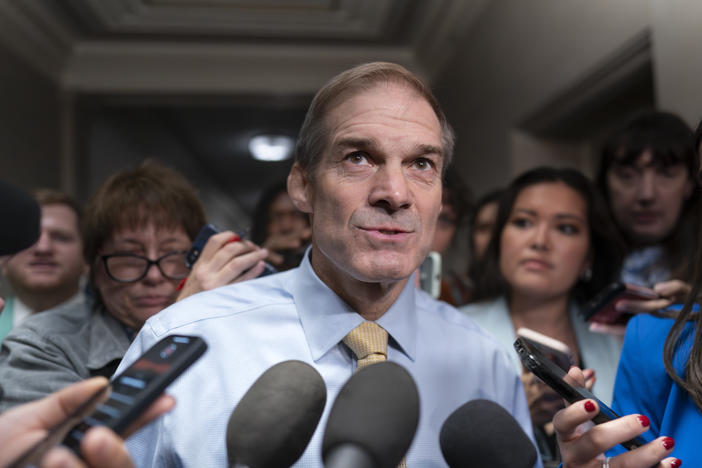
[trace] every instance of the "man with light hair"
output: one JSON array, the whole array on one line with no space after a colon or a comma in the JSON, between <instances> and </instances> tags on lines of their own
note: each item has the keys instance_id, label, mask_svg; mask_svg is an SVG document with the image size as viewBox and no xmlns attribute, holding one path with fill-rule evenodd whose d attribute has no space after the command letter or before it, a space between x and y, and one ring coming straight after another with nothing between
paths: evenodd
<instances>
[{"instance_id":1,"label":"man with light hair","mask_svg":"<svg viewBox=\"0 0 702 468\"><path fill-rule=\"evenodd\" d=\"M8 297L5 309L0 316L0 340L30 315L63 305L80 302L84 299L80 289L81 279L87 268L83 260L80 230L80 210L75 200L67 194L53 190L42 189L35 192L34 196L41 209L41 231L39 239L28 248L9 257L1 269L12 288L13 295Z\"/></svg>"}]
</instances>

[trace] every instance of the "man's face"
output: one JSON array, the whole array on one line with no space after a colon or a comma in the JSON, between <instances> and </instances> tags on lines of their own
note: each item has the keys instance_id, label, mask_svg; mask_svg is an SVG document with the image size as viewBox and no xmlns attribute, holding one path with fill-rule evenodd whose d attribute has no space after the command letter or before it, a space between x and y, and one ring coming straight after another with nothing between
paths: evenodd
<instances>
[{"instance_id":1,"label":"man's face","mask_svg":"<svg viewBox=\"0 0 702 468\"><path fill-rule=\"evenodd\" d=\"M124 324L138 331L148 318L175 302L179 280L167 279L155 265L151 265L145 276L136 282L124 283L113 280L108 275L103 262L98 258L95 267L94 281L108 312ZM152 223L140 228L126 228L114 233L100 250L99 256L118 253L139 255L154 260L172 252L188 250L191 241L183 228L172 229L162 228L157 229Z\"/></svg>"},{"instance_id":2,"label":"man's face","mask_svg":"<svg viewBox=\"0 0 702 468\"><path fill-rule=\"evenodd\" d=\"M693 186L686 168L682 164L665 167L655 164L651 151L645 151L633 165L613 165L607 175L607 181L612 212L619 227L634 244L648 245L660 242L670 234L676 226L684 201L690 196Z\"/></svg>"},{"instance_id":3,"label":"man's face","mask_svg":"<svg viewBox=\"0 0 702 468\"><path fill-rule=\"evenodd\" d=\"M10 257L4 266L3 271L11 284L18 294L47 293L53 290L78 289L79 281L85 269L82 253L82 244L79 232L77 215L73 209L63 204L50 204L41 206L41 232L39 240L32 246Z\"/></svg>"},{"instance_id":4,"label":"man's face","mask_svg":"<svg viewBox=\"0 0 702 468\"><path fill-rule=\"evenodd\" d=\"M314 173L308 176L297 166L291 173L291 196L300 210L311 213L313 246L311 262L318 275L333 288L335 284L353 284L353 280L376 283L394 282L408 278L426 256L432 244L435 228L441 205L441 173L443 161L440 124L431 106L422 98L402 84L382 83L347 98L330 109L326 121L329 139L326 149Z\"/></svg>"}]
</instances>

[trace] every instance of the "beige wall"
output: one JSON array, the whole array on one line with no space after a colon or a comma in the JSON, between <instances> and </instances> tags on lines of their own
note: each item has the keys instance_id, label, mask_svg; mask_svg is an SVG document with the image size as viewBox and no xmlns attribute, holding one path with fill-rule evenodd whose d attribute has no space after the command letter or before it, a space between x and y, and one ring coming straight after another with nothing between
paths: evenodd
<instances>
[{"instance_id":1,"label":"beige wall","mask_svg":"<svg viewBox=\"0 0 702 468\"><path fill-rule=\"evenodd\" d=\"M696 126L702 116L702 55L699 50L702 43L702 2L695 0L650 0L652 18L654 65L658 103L660 108L678 113L692 126Z\"/></svg>"},{"instance_id":2,"label":"beige wall","mask_svg":"<svg viewBox=\"0 0 702 468\"><path fill-rule=\"evenodd\" d=\"M531 165L531 161L515 160L513 153L515 148L534 148L532 144L524 144L524 139L514 135L518 123L579 81L581 77L591 73L633 39L645 33L649 26L649 6L640 0L590 0L586 1L572 0L499 0L491 3L472 31L463 39L465 46L436 84L437 93L460 137L457 143L457 165L468 183L478 194L507 182L520 170ZM577 150L568 151L564 163L578 165L581 153ZM553 161L555 155L549 154L546 160Z\"/></svg>"},{"instance_id":3,"label":"beige wall","mask_svg":"<svg viewBox=\"0 0 702 468\"><path fill-rule=\"evenodd\" d=\"M0 46L0 178L12 181L26 189L41 187L59 188L61 184L60 180L59 147L59 106L56 87L49 81L17 59L5 49Z\"/></svg>"}]
</instances>

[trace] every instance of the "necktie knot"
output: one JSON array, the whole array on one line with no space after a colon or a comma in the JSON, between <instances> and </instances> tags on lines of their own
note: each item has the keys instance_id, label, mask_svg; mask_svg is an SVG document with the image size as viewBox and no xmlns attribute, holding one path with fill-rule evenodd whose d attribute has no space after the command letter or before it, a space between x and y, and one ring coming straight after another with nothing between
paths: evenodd
<instances>
[{"instance_id":1,"label":"necktie knot","mask_svg":"<svg viewBox=\"0 0 702 468\"><path fill-rule=\"evenodd\" d=\"M357 359L359 369L365 366L376 362L385 361L387 358L387 350L388 332L374 322L366 321L359 325L346 335L343 341L354 353Z\"/></svg>"}]
</instances>

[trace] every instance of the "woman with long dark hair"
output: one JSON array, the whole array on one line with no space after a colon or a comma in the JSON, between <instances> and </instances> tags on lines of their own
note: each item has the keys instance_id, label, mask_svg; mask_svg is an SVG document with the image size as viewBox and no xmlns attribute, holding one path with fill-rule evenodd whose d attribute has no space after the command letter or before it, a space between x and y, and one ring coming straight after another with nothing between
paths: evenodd
<instances>
[{"instance_id":1,"label":"woman with long dark hair","mask_svg":"<svg viewBox=\"0 0 702 468\"><path fill-rule=\"evenodd\" d=\"M596 374L595 391L610 402L621 343L617 338L590 332L579 313L581 304L617 277L623 252L603 201L594 187L586 177L574 169L540 167L524 173L512 182L500 198L496 224L487 250L477 268L483 273L475 277L474 298L480 301L461 309L494 335L501 342L522 377L544 463L558 459L550 422L557 410L562 407L562 400L555 393L524 370L512 346L519 328L525 327L565 343L572 352L573 363L593 369Z\"/></svg>"}]
</instances>

